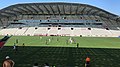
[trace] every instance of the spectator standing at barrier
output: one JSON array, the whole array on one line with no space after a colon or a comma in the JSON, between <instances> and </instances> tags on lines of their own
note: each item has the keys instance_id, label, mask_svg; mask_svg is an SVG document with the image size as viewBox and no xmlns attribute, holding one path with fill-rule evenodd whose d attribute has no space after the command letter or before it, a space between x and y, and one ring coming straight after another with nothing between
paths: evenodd
<instances>
[{"instance_id":1,"label":"spectator standing at barrier","mask_svg":"<svg viewBox=\"0 0 120 67\"><path fill-rule=\"evenodd\" d=\"M25 44L23 43L22 45L24 49L25 45Z\"/></svg>"},{"instance_id":2,"label":"spectator standing at barrier","mask_svg":"<svg viewBox=\"0 0 120 67\"><path fill-rule=\"evenodd\" d=\"M13 50L17 51L18 50L18 46L14 43L13 48Z\"/></svg>"},{"instance_id":3,"label":"spectator standing at barrier","mask_svg":"<svg viewBox=\"0 0 120 67\"><path fill-rule=\"evenodd\" d=\"M16 45L16 51L18 51L18 45Z\"/></svg>"},{"instance_id":4,"label":"spectator standing at barrier","mask_svg":"<svg viewBox=\"0 0 120 67\"><path fill-rule=\"evenodd\" d=\"M48 63L47 64L46 62L44 67L50 67Z\"/></svg>"},{"instance_id":5,"label":"spectator standing at barrier","mask_svg":"<svg viewBox=\"0 0 120 67\"><path fill-rule=\"evenodd\" d=\"M15 62L12 60L11 60L9 56L6 56L6 58L3 63L2 67L14 67Z\"/></svg>"},{"instance_id":6,"label":"spectator standing at barrier","mask_svg":"<svg viewBox=\"0 0 120 67\"><path fill-rule=\"evenodd\" d=\"M88 57L86 58L85 67L90 67L90 58Z\"/></svg>"},{"instance_id":7,"label":"spectator standing at barrier","mask_svg":"<svg viewBox=\"0 0 120 67\"><path fill-rule=\"evenodd\" d=\"M14 42L13 49L16 50L16 44Z\"/></svg>"},{"instance_id":8,"label":"spectator standing at barrier","mask_svg":"<svg viewBox=\"0 0 120 67\"><path fill-rule=\"evenodd\" d=\"M39 67L38 64L39 63L34 63L33 67Z\"/></svg>"},{"instance_id":9,"label":"spectator standing at barrier","mask_svg":"<svg viewBox=\"0 0 120 67\"><path fill-rule=\"evenodd\" d=\"M79 47L79 43L77 43L77 49Z\"/></svg>"}]
</instances>

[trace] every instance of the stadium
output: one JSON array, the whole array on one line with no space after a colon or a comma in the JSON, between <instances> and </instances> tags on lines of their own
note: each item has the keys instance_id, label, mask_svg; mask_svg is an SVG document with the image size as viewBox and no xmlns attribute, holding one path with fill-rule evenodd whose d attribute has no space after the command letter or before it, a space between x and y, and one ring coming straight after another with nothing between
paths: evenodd
<instances>
[{"instance_id":1,"label":"stadium","mask_svg":"<svg viewBox=\"0 0 120 67\"><path fill-rule=\"evenodd\" d=\"M49 63L50 66L61 67L84 67L85 61L85 59L88 55L91 59L91 67L119 67L120 65L118 62L120 61L120 50L119 51L120 45L120 38L119 40L120 34L120 18L119 16L106 11L97 7L90 5L86 4L74 3L54 2L50 2L52 3L29 3L17 4L9 6L0 10L0 36L1 38L6 35L13 35L6 43L4 47L0 53L0 59L3 59L7 55L11 56L15 61L16 62L15 66L18 67L31 67L34 63L39 62L40 66L44 66L44 63ZM18 51L17 52L12 49L13 44L16 42L16 39L20 42L16 43L18 47ZM23 43L25 44L25 48L24 49L22 45ZM0 65L2 65L2 61L0 61ZM75 45L79 44L79 46Z\"/></svg>"}]
</instances>

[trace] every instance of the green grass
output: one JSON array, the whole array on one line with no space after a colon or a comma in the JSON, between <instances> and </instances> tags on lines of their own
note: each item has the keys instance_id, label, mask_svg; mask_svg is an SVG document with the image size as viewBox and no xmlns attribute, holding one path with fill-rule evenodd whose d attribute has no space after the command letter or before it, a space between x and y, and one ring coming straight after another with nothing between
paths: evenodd
<instances>
[{"instance_id":1,"label":"green grass","mask_svg":"<svg viewBox=\"0 0 120 67\"><path fill-rule=\"evenodd\" d=\"M41 39L40 36L14 36L12 37L11 37L5 45L6 46L13 46L13 45L15 42L17 38L19 41L19 43L17 45L21 46L23 42L24 43L25 43L26 46L53 46L58 47L56 46L61 47L76 47L76 44L72 44L68 43L67 45L66 40L69 40L70 37L64 37L54 36L50 37L52 36L45 37L47 36L43 36ZM93 48L120 48L120 38L114 37L73 37L77 44L78 42L80 47ZM47 39L51 39L51 42L48 42L48 45L46 45L46 40L49 40ZM59 41L56 40L59 39Z\"/></svg>"},{"instance_id":2,"label":"green grass","mask_svg":"<svg viewBox=\"0 0 120 67\"><path fill-rule=\"evenodd\" d=\"M79 43L79 48L76 48L76 44L72 44L68 43L67 45L66 40L69 40L70 37L61 37L57 36L51 37L52 36L46 37L45 36L41 38L38 36L14 36L10 38L5 45L5 46L0 53L0 67L1 67L2 63L5 58L6 55L9 55L15 62L15 67L32 67L32 65L36 62L40 65L38 66L43 66L45 62L49 63L50 66L55 65L57 67L84 67L85 59L88 55L91 59L91 67L120 67L119 61L120 61L120 42L120 38L116 38L112 37L113 38L101 37L73 37L76 41L76 43ZM15 42L17 38L19 41L20 42L16 45L20 46L18 47L18 51L13 50L13 45ZM49 39L51 39L51 43L50 41L47 45L45 42ZM22 43L25 43L25 48L22 47ZM57 41L57 39L58 37L59 41ZM0 37L1 39L3 36Z\"/></svg>"}]
</instances>

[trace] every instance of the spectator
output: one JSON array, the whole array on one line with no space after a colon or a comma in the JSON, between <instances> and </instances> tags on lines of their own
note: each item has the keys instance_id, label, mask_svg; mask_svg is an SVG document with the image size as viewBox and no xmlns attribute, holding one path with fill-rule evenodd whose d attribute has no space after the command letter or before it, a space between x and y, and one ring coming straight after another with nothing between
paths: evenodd
<instances>
[{"instance_id":1,"label":"spectator","mask_svg":"<svg viewBox=\"0 0 120 67\"><path fill-rule=\"evenodd\" d=\"M16 51L18 51L18 45L16 45Z\"/></svg>"},{"instance_id":2,"label":"spectator","mask_svg":"<svg viewBox=\"0 0 120 67\"><path fill-rule=\"evenodd\" d=\"M16 44L14 42L13 49L16 50Z\"/></svg>"},{"instance_id":3,"label":"spectator","mask_svg":"<svg viewBox=\"0 0 120 67\"><path fill-rule=\"evenodd\" d=\"M38 67L38 63L34 63L33 67Z\"/></svg>"},{"instance_id":4,"label":"spectator","mask_svg":"<svg viewBox=\"0 0 120 67\"><path fill-rule=\"evenodd\" d=\"M14 52L18 51L18 44L17 46L14 42L13 49L16 51Z\"/></svg>"},{"instance_id":5,"label":"spectator","mask_svg":"<svg viewBox=\"0 0 120 67\"><path fill-rule=\"evenodd\" d=\"M47 63L46 62L44 67L49 67L49 64Z\"/></svg>"},{"instance_id":6,"label":"spectator","mask_svg":"<svg viewBox=\"0 0 120 67\"><path fill-rule=\"evenodd\" d=\"M54 67L55 67L55 65L51 66Z\"/></svg>"},{"instance_id":7,"label":"spectator","mask_svg":"<svg viewBox=\"0 0 120 67\"><path fill-rule=\"evenodd\" d=\"M9 56L6 56L6 58L3 63L2 67L14 67L15 62L12 60L11 60Z\"/></svg>"},{"instance_id":8,"label":"spectator","mask_svg":"<svg viewBox=\"0 0 120 67\"><path fill-rule=\"evenodd\" d=\"M24 49L25 45L25 44L23 43L22 45Z\"/></svg>"},{"instance_id":9,"label":"spectator","mask_svg":"<svg viewBox=\"0 0 120 67\"><path fill-rule=\"evenodd\" d=\"M77 49L79 47L79 43L77 43Z\"/></svg>"},{"instance_id":10,"label":"spectator","mask_svg":"<svg viewBox=\"0 0 120 67\"><path fill-rule=\"evenodd\" d=\"M88 56L86 59L85 67L90 67L90 58Z\"/></svg>"}]
</instances>

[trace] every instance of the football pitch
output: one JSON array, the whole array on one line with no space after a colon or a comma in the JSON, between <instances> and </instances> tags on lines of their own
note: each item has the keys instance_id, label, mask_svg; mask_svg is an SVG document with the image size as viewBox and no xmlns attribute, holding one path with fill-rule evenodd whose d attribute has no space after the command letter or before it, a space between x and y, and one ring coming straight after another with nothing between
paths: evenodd
<instances>
[{"instance_id":1,"label":"football pitch","mask_svg":"<svg viewBox=\"0 0 120 67\"><path fill-rule=\"evenodd\" d=\"M15 67L33 67L31 66L35 63L38 63L40 67L44 66L44 63L48 63L51 67L53 66L58 67L84 67L85 59L88 55L91 59L91 67L120 67L119 61L120 61L120 42L120 38L110 37L112 38L104 37L72 37L48 36L13 36L7 42L0 53L0 67L2 64L3 60L4 60L6 55L9 55L15 62ZM17 39L18 39L18 51L13 50L13 46ZM72 39L74 40L73 43L70 43L69 40ZM79 47L77 49L77 43L79 43ZM22 46L23 42L25 45L25 47ZM0 37L1 39L2 37L2 36Z\"/></svg>"},{"instance_id":2,"label":"football pitch","mask_svg":"<svg viewBox=\"0 0 120 67\"><path fill-rule=\"evenodd\" d=\"M6 46L13 46L17 39L18 39L18 44L16 45L21 46L22 46L23 42L25 45L26 46L44 46L59 47L74 47L78 46L75 44L79 43L79 47L94 48L120 48L120 38L114 37L68 37L62 36L64 37L56 36L14 36L12 37L11 37L5 45ZM73 43L69 43L71 42L68 40L72 39L73 41Z\"/></svg>"}]
</instances>

